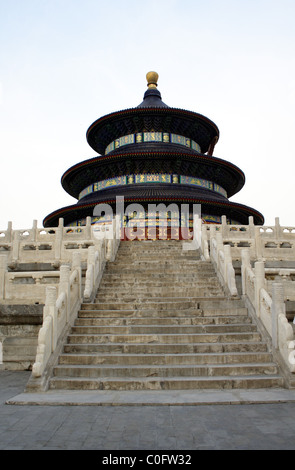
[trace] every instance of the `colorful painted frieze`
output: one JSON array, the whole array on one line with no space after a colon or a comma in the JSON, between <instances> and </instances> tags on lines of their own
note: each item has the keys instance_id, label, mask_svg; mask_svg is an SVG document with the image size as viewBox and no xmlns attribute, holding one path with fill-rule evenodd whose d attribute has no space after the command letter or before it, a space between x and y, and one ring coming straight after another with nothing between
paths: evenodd
<instances>
[{"instance_id":1,"label":"colorful painted frieze","mask_svg":"<svg viewBox=\"0 0 295 470\"><path fill-rule=\"evenodd\" d=\"M106 147L105 151L105 155L123 146L136 143L149 142L156 142L175 143L192 149L198 152L202 152L199 144L189 138L177 134L173 134L165 132L157 132L153 131L151 132L142 132L121 137L112 142Z\"/></svg>"}]
</instances>

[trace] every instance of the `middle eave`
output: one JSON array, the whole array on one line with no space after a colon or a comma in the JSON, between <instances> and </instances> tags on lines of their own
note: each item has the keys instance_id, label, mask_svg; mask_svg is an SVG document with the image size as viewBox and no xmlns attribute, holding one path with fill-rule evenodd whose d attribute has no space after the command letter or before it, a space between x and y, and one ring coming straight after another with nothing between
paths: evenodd
<instances>
[{"instance_id":1,"label":"middle eave","mask_svg":"<svg viewBox=\"0 0 295 470\"><path fill-rule=\"evenodd\" d=\"M117 153L105 156L100 156L86 160L75 165L66 171L63 176L61 182L65 191L73 197L78 199L80 192L87 187L96 182L106 179L130 174L149 173L159 173L182 174L185 176L192 176L213 181L221 186L227 191L228 197L232 196L242 189L245 183L245 175L238 167L227 161L214 157L206 155L194 153L172 152L159 152Z\"/></svg>"}]
</instances>

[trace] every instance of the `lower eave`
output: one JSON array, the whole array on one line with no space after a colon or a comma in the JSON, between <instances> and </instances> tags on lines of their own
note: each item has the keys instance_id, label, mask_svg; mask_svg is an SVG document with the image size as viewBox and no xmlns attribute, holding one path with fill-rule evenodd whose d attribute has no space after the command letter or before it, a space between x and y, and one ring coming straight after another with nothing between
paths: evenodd
<instances>
[{"instance_id":1,"label":"lower eave","mask_svg":"<svg viewBox=\"0 0 295 470\"><path fill-rule=\"evenodd\" d=\"M167 203L176 203L199 204L206 207L207 210L210 209L210 213L214 213L214 208L218 213L218 215L224 215L229 216L234 219L236 217L239 222L240 219L242 224L247 224L249 216L253 216L254 222L257 225L263 225L264 221L264 218L262 214L254 209L238 203L218 201L209 201L205 199L195 198L152 197L143 197L129 198L127 197L123 199L125 203L141 203L145 204L166 202ZM75 221L92 215L91 209L92 211L97 204L97 203L74 205L62 208L48 215L43 222L44 227L58 227L59 219L63 217L65 225ZM114 208L116 205L116 200L111 198L102 202L108 204Z\"/></svg>"}]
</instances>

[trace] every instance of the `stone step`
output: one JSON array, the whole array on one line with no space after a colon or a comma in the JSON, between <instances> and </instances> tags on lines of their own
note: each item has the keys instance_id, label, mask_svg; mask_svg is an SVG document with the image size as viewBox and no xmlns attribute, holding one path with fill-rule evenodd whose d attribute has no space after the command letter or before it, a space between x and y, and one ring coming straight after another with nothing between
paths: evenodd
<instances>
[{"instance_id":1,"label":"stone step","mask_svg":"<svg viewBox=\"0 0 295 470\"><path fill-rule=\"evenodd\" d=\"M203 261L186 257L178 256L168 252L166 256L161 252L154 255L150 254L144 259L141 255L129 256L128 255L120 257L118 256L115 261L108 263L108 268L111 269L115 266L131 266L148 267L153 266L153 267L174 265L178 265L184 267L190 265L194 267L198 266L202 267L206 267L211 270L214 269L211 263L207 261Z\"/></svg>"},{"instance_id":2,"label":"stone step","mask_svg":"<svg viewBox=\"0 0 295 470\"><path fill-rule=\"evenodd\" d=\"M205 276L198 273L187 273L187 276L182 276L177 273L173 276L165 276L164 278L162 274L157 276L157 272L154 272L155 276L143 274L135 277L134 275L111 274L103 276L103 278L101 282L101 286L108 286L112 287L112 285L130 285L141 286L150 285L167 287L171 286L171 282L173 282L175 286L179 285L182 287L190 288L191 286L198 285L207 285L208 283L212 284L217 285L221 287L216 277L210 274L210 276Z\"/></svg>"},{"instance_id":3,"label":"stone step","mask_svg":"<svg viewBox=\"0 0 295 470\"><path fill-rule=\"evenodd\" d=\"M180 277L185 280L192 276L199 277L216 277L216 273L212 265L211 267L205 266L193 266L185 265ZM122 277L122 271L125 266L129 266L130 270L125 272L124 273L124 278L128 279L132 276L133 272L131 271L132 266L131 262L129 265L127 264L118 267L121 269L119 269L115 266L108 264L104 276L106 279L110 277ZM158 276L162 275L162 273L157 272L156 265L152 269L148 270L133 269L137 272L138 278L147 278L151 279L153 271ZM172 278L175 276L179 275L179 267L177 264L175 267L171 266L169 272L166 272L168 278Z\"/></svg>"},{"instance_id":4,"label":"stone step","mask_svg":"<svg viewBox=\"0 0 295 470\"><path fill-rule=\"evenodd\" d=\"M159 318L157 317L166 318L171 318L172 314L169 310L162 310L160 316L157 311L148 309L144 310L124 309L123 308L110 310L106 309L100 309L100 304L89 304L89 309L85 308L79 311L78 316L81 318L120 318ZM191 309L188 309L173 311L173 317L177 319L187 317L193 318L208 317L240 316L247 315L247 311L245 308L225 309L204 309L195 308Z\"/></svg>"},{"instance_id":5,"label":"stone step","mask_svg":"<svg viewBox=\"0 0 295 470\"><path fill-rule=\"evenodd\" d=\"M197 264L208 264L208 262L201 259L199 255L194 255L184 251L180 252L176 250L160 250L156 251L152 250L145 250L144 252L140 252L138 251L132 251L118 252L116 260L111 262L111 264L116 263L125 263L130 260L147 262L151 261L164 262L170 262L173 260L178 263L184 263L188 261ZM161 256L159 259L159 255Z\"/></svg>"},{"instance_id":6,"label":"stone step","mask_svg":"<svg viewBox=\"0 0 295 470\"><path fill-rule=\"evenodd\" d=\"M99 309L104 310L151 310L159 312L163 310L175 311L193 308L196 308L196 302L192 300L186 300L182 302L175 300L175 302L171 301L164 301L158 302L154 300L147 299L141 302L139 300L135 301L125 302L109 302L106 298L106 301L102 300L97 300L97 305L99 305Z\"/></svg>"},{"instance_id":7,"label":"stone step","mask_svg":"<svg viewBox=\"0 0 295 470\"><path fill-rule=\"evenodd\" d=\"M103 293L118 293L130 292L138 294L142 293L157 292L161 295L168 295L173 292L177 292L180 297L190 296L197 297L204 297L203 290L214 289L220 292L219 296L223 296L223 290L217 282L208 280L208 282L203 282L195 281L184 284L185 283L179 283L169 282L165 283L157 282L142 282L138 281L134 282L126 282L117 280L117 282L103 282L99 287L97 292L98 294ZM202 292L197 294L194 292Z\"/></svg>"},{"instance_id":8,"label":"stone step","mask_svg":"<svg viewBox=\"0 0 295 470\"><path fill-rule=\"evenodd\" d=\"M86 378L60 378L56 377L51 379L50 388L53 389L78 390L119 390L123 391L132 390L185 390L208 389L254 389L276 387L283 387L283 379L275 375L250 375L252 376L218 377L189 377L169 378L165 377L151 378L142 378L138 379L132 378L96 378L92 379Z\"/></svg>"},{"instance_id":9,"label":"stone step","mask_svg":"<svg viewBox=\"0 0 295 470\"><path fill-rule=\"evenodd\" d=\"M228 353L239 352L241 353L268 352L268 346L266 342L258 341L253 341L249 342L245 341L237 342L220 343L205 343L175 344L172 343L168 344L163 343L137 344L111 343L99 344L95 343L89 344L78 344L72 343L64 345L64 352L71 354L112 354L116 353L121 355L128 354L161 354L165 355L170 354L195 354Z\"/></svg>"},{"instance_id":10,"label":"stone step","mask_svg":"<svg viewBox=\"0 0 295 470\"><path fill-rule=\"evenodd\" d=\"M272 363L272 358L270 352L253 352L255 353L238 352L238 353L184 354L119 354L64 354L59 357L59 365L121 365L125 366L140 365L192 365L227 364L250 363Z\"/></svg>"},{"instance_id":11,"label":"stone step","mask_svg":"<svg viewBox=\"0 0 295 470\"><path fill-rule=\"evenodd\" d=\"M153 302L155 300L161 299L161 302L171 302L172 304L172 299L179 300L177 299L182 298L185 303L192 295L206 295L209 297L216 297L223 293L222 291L212 288L203 288L203 289L186 292L165 292L165 295L161 295L160 291L152 292L153 291L139 293L135 292L130 292L120 293L114 292L113 294L109 293L99 292L98 293L95 298L95 303L107 303L111 302L128 303L136 303L145 304L149 302Z\"/></svg>"},{"instance_id":12,"label":"stone step","mask_svg":"<svg viewBox=\"0 0 295 470\"><path fill-rule=\"evenodd\" d=\"M138 310L114 309L115 310L100 309L99 303L92 306L92 310L85 309L80 311L78 316L82 317L88 317L90 313L92 317L101 318L106 318L110 317L114 318L129 317L140 317L144 318L149 317L158 317L159 315L158 311L148 309L144 310ZM173 316L178 317L189 316L189 315L193 316L202 315L202 311L195 309L186 309L186 310L173 311ZM167 311L161 311L161 316L171 317L171 313L168 309Z\"/></svg>"},{"instance_id":13,"label":"stone step","mask_svg":"<svg viewBox=\"0 0 295 470\"><path fill-rule=\"evenodd\" d=\"M138 254L133 252L125 253L119 253L116 258L116 263L122 263L126 264L126 261L132 260L137 261L140 257L140 260L145 262L154 261L161 262L159 263L166 262L173 262L172 261L179 263L184 263L188 261L196 263L203 263L199 256L189 256L183 253L179 254L178 252L173 253L168 250L165 252L161 250L161 259L159 259L159 253L157 252L150 251L143 253Z\"/></svg>"},{"instance_id":14,"label":"stone step","mask_svg":"<svg viewBox=\"0 0 295 470\"><path fill-rule=\"evenodd\" d=\"M212 267L211 261L204 260L196 256L182 252L180 253L177 251L170 250L164 251L165 250L153 251L150 250L143 253L139 252L132 252L121 254L123 253L119 252L118 253L115 260L108 263L108 266L112 266L118 264L129 264L132 260L132 264L149 263L153 263L154 265L161 264L169 264L175 263L184 265L188 264Z\"/></svg>"},{"instance_id":15,"label":"stone step","mask_svg":"<svg viewBox=\"0 0 295 470\"><path fill-rule=\"evenodd\" d=\"M202 296L198 296L196 297L190 297L194 302L200 309L209 311L216 310L228 310L230 311L238 309L245 309L245 308L242 302L238 300L234 300L228 301L225 297L221 296L217 296L213 298L210 298ZM94 310L99 308L96 303L83 303L81 306L81 310L89 310L94 309ZM177 299L173 298L170 302L174 302ZM182 300L184 300L183 297L178 297ZM205 298L207 300L204 302Z\"/></svg>"},{"instance_id":16,"label":"stone step","mask_svg":"<svg viewBox=\"0 0 295 470\"><path fill-rule=\"evenodd\" d=\"M108 302L115 301L130 302L143 301L148 302L161 299L162 302L171 302L174 300L183 299L183 301L187 301L191 298L197 298L201 296L205 295L213 297L219 297L222 293L222 291L216 288L212 287L197 289L186 291L171 290L171 291L149 289L139 291L131 289L126 289L125 292L118 292L116 289L112 294L111 292L99 291L95 298L95 302L107 300Z\"/></svg>"},{"instance_id":17,"label":"stone step","mask_svg":"<svg viewBox=\"0 0 295 470\"><path fill-rule=\"evenodd\" d=\"M117 255L115 260L110 262L109 265L113 265L117 263L125 263L131 260L135 263L144 263L148 262L157 263L170 263L174 261L174 260L181 263L187 263L203 265L212 266L211 262L200 258L200 256L188 251L182 251L172 249L168 250L160 249L162 250L146 250L143 252L138 250L126 252L118 251Z\"/></svg>"},{"instance_id":18,"label":"stone step","mask_svg":"<svg viewBox=\"0 0 295 470\"><path fill-rule=\"evenodd\" d=\"M191 295L191 293L197 290L209 288L212 289L212 288L217 289L222 293L224 293L222 289L214 279L214 281L208 280L208 282L203 282L198 281L187 283L178 283L174 285L169 282L165 283L163 282L155 282L150 281L146 282L135 281L131 282L126 282L119 280L115 282L105 282L101 283L98 290L98 294L103 292L104 293L123 293L127 290L133 292L140 293L144 292L148 293L150 291L167 292L167 291L171 292L175 291L181 293L187 293ZM186 294L182 294L183 297Z\"/></svg>"},{"instance_id":19,"label":"stone step","mask_svg":"<svg viewBox=\"0 0 295 470\"><path fill-rule=\"evenodd\" d=\"M117 257L122 256L120 257L127 256L132 256L132 255L140 257L142 256L144 257L150 254L155 256L160 253L168 257L169 255L174 256L191 259L201 260L207 262L206 260L202 259L200 253L193 250L186 250L181 247L169 246L171 247L157 247L156 249L150 246L151 247L146 247L142 250L138 248L139 249L124 249L123 247L119 247Z\"/></svg>"},{"instance_id":20,"label":"stone step","mask_svg":"<svg viewBox=\"0 0 295 470\"><path fill-rule=\"evenodd\" d=\"M82 317L78 317L75 323L75 326L127 326L135 325L138 326L151 326L160 325L164 326L166 325L170 326L175 325L182 326L191 325L210 325L208 324L223 325L234 324L238 323L251 324L251 318L247 316L218 316L216 317L183 317L179 318L175 317L154 317L112 318Z\"/></svg>"},{"instance_id":21,"label":"stone step","mask_svg":"<svg viewBox=\"0 0 295 470\"><path fill-rule=\"evenodd\" d=\"M189 294L194 291L197 290L209 288L210 289L216 289L223 293L223 290L216 280L209 280L209 278L206 282L197 280L187 283L183 283L159 282L155 282L150 281L142 282L138 280L129 282L126 282L122 280L118 280L115 282L104 282L99 286L98 293L102 292L109 293L115 293L113 292L123 293L127 290L137 292L147 292L147 286L151 291L170 292L176 291L179 292L184 292ZM182 294L183 296L187 294Z\"/></svg>"},{"instance_id":22,"label":"stone step","mask_svg":"<svg viewBox=\"0 0 295 470\"><path fill-rule=\"evenodd\" d=\"M81 377L88 378L125 377L129 378L134 377L194 377L207 377L245 375L272 375L277 374L277 366L272 363L262 363L240 364L236 364L209 364L203 365L201 364L192 366L184 364L180 365L149 365L145 366L141 365L127 366L129 365L119 366L112 366L100 364L98 368L97 364L92 366L62 365L54 367L54 377Z\"/></svg>"},{"instance_id":23,"label":"stone step","mask_svg":"<svg viewBox=\"0 0 295 470\"><path fill-rule=\"evenodd\" d=\"M115 262L108 262L94 302L83 304L54 370L54 375L50 381L50 389L95 390L179 390L241 388L264 388L281 386L283 382L279 375L267 342L263 340L244 305L244 301L238 297L228 297L224 293L211 262L201 260L199 252L183 250L183 241L157 241L153 242L121 242Z\"/></svg>"},{"instance_id":24,"label":"stone step","mask_svg":"<svg viewBox=\"0 0 295 470\"><path fill-rule=\"evenodd\" d=\"M112 300L122 299L123 302L126 299L132 299L136 300L145 299L147 300L155 298L160 299L167 299L165 298L174 299L181 298L184 300L188 299L191 297L195 298L200 297L205 295L214 296L218 297L223 294L222 290L216 287L212 287L208 286L208 287L197 288L186 290L177 289L173 290L148 288L142 289L128 289L126 288L124 292L118 290L114 288L113 293L111 290L105 291L104 289L97 292L96 299L108 299Z\"/></svg>"},{"instance_id":25,"label":"stone step","mask_svg":"<svg viewBox=\"0 0 295 470\"><path fill-rule=\"evenodd\" d=\"M214 267L211 265L203 265L196 261L175 262L173 258L168 261L139 261L125 260L125 262L116 262L108 263L106 267L106 273L115 272L119 269L123 269L127 271L142 271L144 268L145 272L143 273L149 272L153 270L157 272L165 270L169 273L177 272L177 270L194 272L201 272L207 274L214 273ZM159 253L159 257L161 256Z\"/></svg>"},{"instance_id":26,"label":"stone step","mask_svg":"<svg viewBox=\"0 0 295 470\"><path fill-rule=\"evenodd\" d=\"M121 253L137 252L137 251L141 253L147 251L160 251L164 250L168 251L170 250L178 252L190 253L191 251L195 254L199 254L199 251L192 250L189 251L184 249L185 246L183 241L177 240L165 240L151 241L141 241L140 242L132 241L129 245L129 242L121 242L119 248L119 252Z\"/></svg>"},{"instance_id":27,"label":"stone step","mask_svg":"<svg viewBox=\"0 0 295 470\"><path fill-rule=\"evenodd\" d=\"M96 335L94 334L107 335L143 335L147 334L150 335L163 335L161 334L170 335L172 334L177 335L187 335L207 333L211 334L214 333L253 332L257 331L256 325L250 324L217 324L219 325L212 324L207 325L178 325L174 326L166 325L146 325L140 326L136 325L120 326L74 326L71 330L71 334Z\"/></svg>"},{"instance_id":28,"label":"stone step","mask_svg":"<svg viewBox=\"0 0 295 470\"><path fill-rule=\"evenodd\" d=\"M97 299L91 306L98 305L100 309L115 310L119 309L126 310L146 309L161 310L165 310L169 309L173 310L193 309L194 308L199 309L200 301L200 297L194 297L162 297L138 298L134 298L130 301L121 301L119 302L115 300L111 303L109 299ZM217 295L216 297L211 296L207 296L208 302L210 298L214 299L218 299L221 297ZM213 308L218 309L218 304L214 304Z\"/></svg>"},{"instance_id":29,"label":"stone step","mask_svg":"<svg viewBox=\"0 0 295 470\"><path fill-rule=\"evenodd\" d=\"M168 256L170 254L177 256L192 258L201 259L200 252L195 250L188 250L183 247L179 246L167 246L163 245L158 247L154 247L151 245L143 248L141 247L127 247L121 246L119 247L117 257L122 256L122 257L127 256L134 255L147 256L147 254L151 254L155 255L159 254L159 252L164 254Z\"/></svg>"},{"instance_id":30,"label":"stone step","mask_svg":"<svg viewBox=\"0 0 295 470\"><path fill-rule=\"evenodd\" d=\"M111 261L108 266L112 266L115 263L124 263L132 261L133 262L144 262L171 263L184 263L188 262L192 264L208 265L208 261L204 261L198 256L188 255L184 252L180 253L174 250L161 250L157 251L147 250L143 253L137 252L124 252L126 253L119 252L117 256L115 261Z\"/></svg>"},{"instance_id":31,"label":"stone step","mask_svg":"<svg viewBox=\"0 0 295 470\"><path fill-rule=\"evenodd\" d=\"M196 267L192 267L189 271L188 266L182 266L178 265L172 266L166 266L158 265L154 267L150 266L140 266L126 265L124 266L108 266L106 269L106 274L118 274L125 277L126 274L137 276L138 278L141 276L143 277L156 275L160 276L164 274L169 276L170 275L176 275L179 279L181 274L185 274L187 275L197 273L200 277L200 272L197 272ZM214 275L212 270L206 272L204 268L199 268L203 271L201 275L203 276L208 275ZM144 273L141 271L144 270Z\"/></svg>"},{"instance_id":32,"label":"stone step","mask_svg":"<svg viewBox=\"0 0 295 470\"><path fill-rule=\"evenodd\" d=\"M195 299L198 303L201 309L207 310L216 309L227 309L231 310L237 308L245 308L244 301L239 298L228 298L220 296L213 299L212 298L204 297L195 298Z\"/></svg>"},{"instance_id":33,"label":"stone step","mask_svg":"<svg viewBox=\"0 0 295 470\"><path fill-rule=\"evenodd\" d=\"M184 344L195 343L207 343L245 341L247 342L252 341L261 341L261 335L257 332L233 332L223 333L213 333L177 334L126 334L122 335L108 334L70 334L68 337L68 343L82 344L101 343L133 343L137 344L162 343Z\"/></svg>"},{"instance_id":34,"label":"stone step","mask_svg":"<svg viewBox=\"0 0 295 470\"><path fill-rule=\"evenodd\" d=\"M105 274L101 282L101 285L119 284L128 285L128 284L133 285L151 284L157 286L169 286L171 283L189 287L198 283L202 284L206 284L206 282L216 283L220 285L213 274L204 275L197 272L193 272L191 273L186 271L183 275L178 272L163 275L163 273L158 273L154 271L148 274L144 273L133 273L129 272L124 274L121 272Z\"/></svg>"},{"instance_id":35,"label":"stone step","mask_svg":"<svg viewBox=\"0 0 295 470\"><path fill-rule=\"evenodd\" d=\"M136 242L138 241L135 240L130 243L123 241L120 244L119 248L120 252L137 251L142 252L146 250L151 250L155 251L163 249L169 250L168 249L172 250L174 249L178 251L188 251L183 249L185 241L179 240L159 240L155 241L149 240ZM195 252L198 253L197 249Z\"/></svg>"}]
</instances>

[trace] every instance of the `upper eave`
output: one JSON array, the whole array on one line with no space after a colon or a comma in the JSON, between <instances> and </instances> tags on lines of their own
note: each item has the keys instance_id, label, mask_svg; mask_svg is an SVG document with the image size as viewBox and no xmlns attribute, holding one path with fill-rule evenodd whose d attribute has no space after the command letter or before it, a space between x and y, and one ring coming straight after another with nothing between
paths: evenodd
<instances>
[{"instance_id":1,"label":"upper eave","mask_svg":"<svg viewBox=\"0 0 295 470\"><path fill-rule=\"evenodd\" d=\"M137 107L115 112L104 116L95 121L88 129L86 135L88 144L99 154L104 155L106 147L117 138L134 133L141 132L167 132L179 134L192 139L198 143L201 147L202 153L206 153L212 143L216 144L219 138L219 130L215 123L203 115L191 111L175 108L165 107L149 108L151 107L143 108Z\"/></svg>"}]
</instances>

